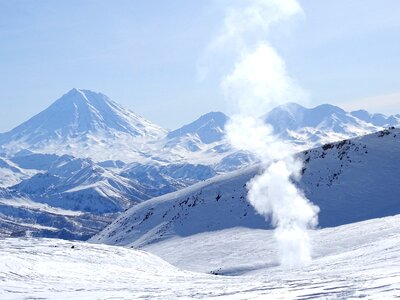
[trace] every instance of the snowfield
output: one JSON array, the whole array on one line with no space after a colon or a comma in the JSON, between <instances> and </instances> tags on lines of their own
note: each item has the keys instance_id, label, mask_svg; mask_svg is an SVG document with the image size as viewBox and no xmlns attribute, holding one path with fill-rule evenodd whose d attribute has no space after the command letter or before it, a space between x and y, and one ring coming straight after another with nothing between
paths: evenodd
<instances>
[{"instance_id":1,"label":"snowfield","mask_svg":"<svg viewBox=\"0 0 400 300\"><path fill-rule=\"evenodd\" d=\"M314 249L314 260L311 265L300 269L288 270L277 266L277 257L271 231L238 227L214 232L202 233L188 237L177 237L147 246L147 252L128 248L51 239L17 239L9 238L1 240L0 275L0 299L166 299L187 298L246 299L390 299L400 297L400 215L330 228L322 229L312 233ZM179 267L175 267L154 255L160 255L167 261Z\"/></svg>"}]
</instances>

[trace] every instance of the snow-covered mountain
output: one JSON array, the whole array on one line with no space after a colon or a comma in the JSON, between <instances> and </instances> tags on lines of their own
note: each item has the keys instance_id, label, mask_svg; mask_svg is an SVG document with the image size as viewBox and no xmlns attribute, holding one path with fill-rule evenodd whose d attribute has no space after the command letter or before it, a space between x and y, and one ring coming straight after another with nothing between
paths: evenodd
<instances>
[{"instance_id":1,"label":"snow-covered mountain","mask_svg":"<svg viewBox=\"0 0 400 300\"><path fill-rule=\"evenodd\" d=\"M180 164L160 165L124 164L120 162L107 162L97 163L87 158L77 158L67 155L62 156L42 154L33 154L27 150L18 154L10 160L4 159L10 172L14 172L11 182L7 176L2 179L9 180L8 185L0 195L0 225L4 230L0 231L0 235L60 237L70 239L86 239L96 233L113 220L118 213L142 201L167 193L172 192L207 178L215 177L215 172L211 167L203 165Z\"/></svg>"},{"instance_id":2,"label":"snow-covered mountain","mask_svg":"<svg viewBox=\"0 0 400 300\"><path fill-rule=\"evenodd\" d=\"M211 112L202 116L193 122L173 131L168 133L168 139L180 138L188 136L196 136L202 143L208 144L222 140L224 135L224 129L226 124L229 119L226 115L220 112Z\"/></svg>"},{"instance_id":3,"label":"snow-covered mountain","mask_svg":"<svg viewBox=\"0 0 400 300\"><path fill-rule=\"evenodd\" d=\"M16 237L20 236L55 237L64 239L85 240L92 236L107 225L116 215L112 215L108 214L98 215L69 210L51 206L45 203L34 201L27 195L5 189L0 189L0 237Z\"/></svg>"},{"instance_id":4,"label":"snow-covered mountain","mask_svg":"<svg viewBox=\"0 0 400 300\"><path fill-rule=\"evenodd\" d=\"M400 114L392 115L393 116L388 116L381 114L378 113L372 114L365 110L359 110L351 112L351 115L365 122L370 123L376 126L382 126L387 127L392 126L396 126L399 124L400 118Z\"/></svg>"},{"instance_id":5,"label":"snow-covered mountain","mask_svg":"<svg viewBox=\"0 0 400 300\"><path fill-rule=\"evenodd\" d=\"M5 153L14 153L20 150L29 150L44 153L69 154L80 157L85 156L103 160L126 155L129 159L133 157L134 151L129 151L129 147L133 148L143 142L164 136L167 132L160 127L120 106L101 93L97 93L87 90L72 89L56 101L46 109L12 130L0 135L0 143Z\"/></svg>"},{"instance_id":6,"label":"snow-covered mountain","mask_svg":"<svg viewBox=\"0 0 400 300\"><path fill-rule=\"evenodd\" d=\"M275 133L283 139L291 142L298 146L297 148L302 150L307 149L327 143L341 140L363 135L381 130L388 127L400 125L400 116L398 115L388 117L381 114L370 114L365 111L361 111L347 112L340 108L332 105L326 104L309 109L295 103L290 103L276 107L265 116L265 121L273 126Z\"/></svg>"},{"instance_id":7,"label":"snow-covered mountain","mask_svg":"<svg viewBox=\"0 0 400 300\"><path fill-rule=\"evenodd\" d=\"M121 211L130 207L134 204L151 197L146 195L141 186L136 181L132 181L99 166L89 159L74 158L70 156L64 155L54 162L47 172L37 174L28 179L24 180L18 184L9 188L12 191L17 191L28 195L36 201L48 204L52 206L77 211L93 213L113 213Z\"/></svg>"},{"instance_id":8,"label":"snow-covered mountain","mask_svg":"<svg viewBox=\"0 0 400 300\"><path fill-rule=\"evenodd\" d=\"M103 94L86 90L72 89L47 108L27 121L8 132L0 134L0 152L9 157L17 156L22 152L23 157L29 152L34 154L61 155L65 154L81 158L89 158L96 162L106 162L121 161L127 163L135 162L145 164L166 164L187 163L212 165L217 163L227 155L231 154L235 151L229 148L223 139L224 127L228 117L218 112L206 114L192 123L170 132L122 107Z\"/></svg>"},{"instance_id":9,"label":"snow-covered mountain","mask_svg":"<svg viewBox=\"0 0 400 300\"><path fill-rule=\"evenodd\" d=\"M299 154L304 161L303 176L299 184L309 199L320 207L319 220L320 227L331 227L384 216L400 214L400 184L398 173L400 166L400 129L393 128L358 138L325 145ZM116 245L142 246L176 236L189 236L200 233L235 227L260 228L268 228L268 225L262 217L255 212L246 199L246 183L259 172L259 166L245 169L210 179L177 192L149 200L133 207L122 215L103 231L92 239L93 241Z\"/></svg>"},{"instance_id":10,"label":"snow-covered mountain","mask_svg":"<svg viewBox=\"0 0 400 300\"><path fill-rule=\"evenodd\" d=\"M103 94L86 90L72 89L46 109L10 131L0 135L0 152L11 158L19 152L30 151L35 153L60 155L65 154L83 158L89 158L97 162L110 161L122 161L126 163L157 164L175 164L179 163L202 164L218 167L219 172L224 171L223 167L235 157L240 149L232 149L224 138L224 128L230 118L220 112L212 112L204 115L192 122L172 131L168 131L122 107ZM381 114L371 114L365 111L346 112L338 107L330 105L322 105L309 109L294 103L289 103L276 108L265 115L265 121L273 126L277 135L295 145L295 149L299 151L325 144L377 131L389 126L396 126L400 124L400 115L386 117ZM246 166L248 161L255 162L250 156L243 160L243 152L239 152L240 159L233 161L232 166L226 166L226 171Z\"/></svg>"},{"instance_id":11,"label":"snow-covered mountain","mask_svg":"<svg viewBox=\"0 0 400 300\"><path fill-rule=\"evenodd\" d=\"M26 179L32 176L36 173L34 170L26 170L20 167L12 161L6 158L4 158L0 157L0 187L5 187L10 186L16 184L24 179Z\"/></svg>"}]
</instances>

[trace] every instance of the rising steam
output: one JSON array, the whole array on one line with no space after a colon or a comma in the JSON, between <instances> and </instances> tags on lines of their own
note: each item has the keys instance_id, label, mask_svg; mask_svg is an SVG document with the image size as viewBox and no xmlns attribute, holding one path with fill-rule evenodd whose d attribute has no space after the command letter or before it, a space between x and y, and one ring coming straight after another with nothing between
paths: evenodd
<instances>
[{"instance_id":1,"label":"rising steam","mask_svg":"<svg viewBox=\"0 0 400 300\"><path fill-rule=\"evenodd\" d=\"M222 29L207 50L207 55L225 49L234 55L236 62L231 72L222 79L221 86L226 98L237 110L226 128L227 137L233 147L250 151L256 154L262 162L263 169L261 174L252 179L248 184L248 200L259 213L272 222L275 228L275 237L278 243L281 256L281 264L287 267L296 267L309 263L311 259L311 251L308 230L317 225L317 219L318 207L311 204L293 182L299 179L302 167L302 163L293 156L293 151L288 144L280 140L274 135L271 127L263 121L263 115L277 105L292 101L301 102L306 96L303 90L288 76L284 62L277 52L266 39L272 26L276 23L287 21L293 17L302 14L302 9L296 0L245 0L236 2L227 10Z\"/></svg>"}]
</instances>

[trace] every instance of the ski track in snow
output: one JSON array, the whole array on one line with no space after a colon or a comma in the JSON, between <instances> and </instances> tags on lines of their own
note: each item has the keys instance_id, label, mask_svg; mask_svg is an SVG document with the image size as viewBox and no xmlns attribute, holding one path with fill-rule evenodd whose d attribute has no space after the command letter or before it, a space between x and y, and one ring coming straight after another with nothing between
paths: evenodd
<instances>
[{"instance_id":1,"label":"ski track in snow","mask_svg":"<svg viewBox=\"0 0 400 300\"><path fill-rule=\"evenodd\" d=\"M174 299L179 298L252 299L393 299L400 296L400 215L312 232L316 257L310 266L301 269L287 270L276 265L271 231L239 228L201 234L183 238L176 238L153 245L145 250L163 253L165 259L178 265L179 269L148 252L120 247L50 239L2 239L0 245L1 252L0 265L0 299ZM241 276L221 276L184 270L204 270L222 265L224 270L241 270Z\"/></svg>"}]
</instances>

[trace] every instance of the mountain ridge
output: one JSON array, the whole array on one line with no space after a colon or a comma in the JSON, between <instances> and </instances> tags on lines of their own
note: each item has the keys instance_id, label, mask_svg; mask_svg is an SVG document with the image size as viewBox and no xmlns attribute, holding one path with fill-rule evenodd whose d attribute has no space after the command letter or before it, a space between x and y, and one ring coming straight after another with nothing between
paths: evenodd
<instances>
[{"instance_id":1,"label":"mountain ridge","mask_svg":"<svg viewBox=\"0 0 400 300\"><path fill-rule=\"evenodd\" d=\"M400 129L389 129L361 137L329 144L302 152L297 156L304 161L303 176L298 184L309 200L320 207L319 222L321 227L332 227L370 219L400 214L399 198L400 190L397 174L400 163ZM246 199L247 192L246 183L258 173L260 166L255 166L212 178L179 191L149 200L133 207L123 213L110 225L92 239L92 241L117 245L128 245L140 247L177 236L184 237L206 232L238 227L265 229L270 226L250 205Z\"/></svg>"},{"instance_id":2,"label":"mountain ridge","mask_svg":"<svg viewBox=\"0 0 400 300\"><path fill-rule=\"evenodd\" d=\"M201 116L196 120L171 131L166 130L155 124L122 107L103 94L83 89L74 88L65 94L44 110L8 132L0 134L0 151L12 156L22 150L50 154L66 154L101 161L115 161L147 163L184 163L217 164L227 157L235 154L239 149L233 149L225 139L225 125L231 119L222 112L211 112ZM363 110L348 112L334 105L325 104L310 108L294 103L288 103L274 108L264 116L265 122L272 125L276 134L282 139L293 144L296 152L334 141L341 140L381 130L386 126L400 126L400 115L386 116L382 114L373 114Z\"/></svg>"}]
</instances>

